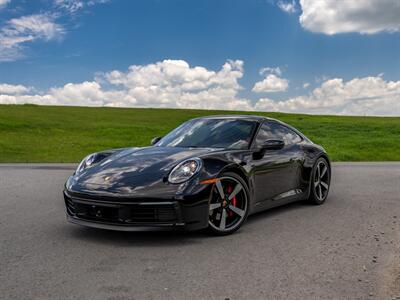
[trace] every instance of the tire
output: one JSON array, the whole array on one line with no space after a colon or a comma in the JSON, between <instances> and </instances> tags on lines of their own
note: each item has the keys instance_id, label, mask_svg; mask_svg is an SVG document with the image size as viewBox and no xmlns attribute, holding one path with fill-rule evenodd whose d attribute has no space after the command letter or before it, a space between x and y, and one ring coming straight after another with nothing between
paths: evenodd
<instances>
[{"instance_id":1,"label":"tire","mask_svg":"<svg viewBox=\"0 0 400 300\"><path fill-rule=\"evenodd\" d=\"M319 205L323 204L326 200L328 196L329 192L331 177L331 169L329 164L326 159L321 157L316 162L313 168L310 181L310 193L308 201L315 205Z\"/></svg>"},{"instance_id":2,"label":"tire","mask_svg":"<svg viewBox=\"0 0 400 300\"><path fill-rule=\"evenodd\" d=\"M231 234L239 229L245 221L248 215L249 209L249 190L245 181L238 175L232 172L227 172L220 175L217 182L213 185L209 203L209 222L208 231L215 235L226 235ZM221 197L223 193L224 198Z\"/></svg>"}]
</instances>

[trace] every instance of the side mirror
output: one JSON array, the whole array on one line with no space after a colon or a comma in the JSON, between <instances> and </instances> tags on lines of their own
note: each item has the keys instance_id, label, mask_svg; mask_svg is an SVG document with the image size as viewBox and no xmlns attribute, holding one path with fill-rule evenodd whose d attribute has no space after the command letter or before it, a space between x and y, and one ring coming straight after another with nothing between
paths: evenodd
<instances>
[{"instance_id":1,"label":"side mirror","mask_svg":"<svg viewBox=\"0 0 400 300\"><path fill-rule=\"evenodd\" d=\"M260 150L278 150L282 149L285 145L284 141L282 140L268 140L264 142L260 148Z\"/></svg>"},{"instance_id":2,"label":"side mirror","mask_svg":"<svg viewBox=\"0 0 400 300\"><path fill-rule=\"evenodd\" d=\"M160 141L162 137L154 137L151 141L151 145L155 145L158 141Z\"/></svg>"},{"instance_id":3,"label":"side mirror","mask_svg":"<svg viewBox=\"0 0 400 300\"><path fill-rule=\"evenodd\" d=\"M283 140L267 140L255 151L253 155L255 159L259 159L262 158L267 150L279 150L283 148L285 144Z\"/></svg>"}]
</instances>

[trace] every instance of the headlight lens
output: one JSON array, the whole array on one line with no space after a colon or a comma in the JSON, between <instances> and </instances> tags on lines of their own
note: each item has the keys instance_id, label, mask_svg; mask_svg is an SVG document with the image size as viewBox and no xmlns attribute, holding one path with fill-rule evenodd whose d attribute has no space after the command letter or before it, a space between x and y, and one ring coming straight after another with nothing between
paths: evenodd
<instances>
[{"instance_id":1,"label":"headlight lens","mask_svg":"<svg viewBox=\"0 0 400 300\"><path fill-rule=\"evenodd\" d=\"M202 165L202 162L200 158L192 158L182 162L175 167L173 169L170 173L168 179L169 182L174 183L182 183L188 180L200 170Z\"/></svg>"},{"instance_id":2,"label":"headlight lens","mask_svg":"<svg viewBox=\"0 0 400 300\"><path fill-rule=\"evenodd\" d=\"M92 166L96 160L96 158L97 154L95 153L93 154L91 154L84 158L78 166L75 173L78 174L79 174L86 169Z\"/></svg>"}]
</instances>

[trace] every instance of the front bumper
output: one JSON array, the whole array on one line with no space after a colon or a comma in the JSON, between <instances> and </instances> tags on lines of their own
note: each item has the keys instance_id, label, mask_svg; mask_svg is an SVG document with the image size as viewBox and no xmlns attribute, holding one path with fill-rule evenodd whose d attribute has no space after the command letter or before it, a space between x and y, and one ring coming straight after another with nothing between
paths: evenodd
<instances>
[{"instance_id":1,"label":"front bumper","mask_svg":"<svg viewBox=\"0 0 400 300\"><path fill-rule=\"evenodd\" d=\"M180 199L137 199L133 198L129 199L93 196L85 194L72 193L65 190L64 194L67 216L69 222L85 226L106 229L122 231L159 230L197 230L208 226L208 215L209 189L205 189L201 194Z\"/></svg>"}]
</instances>

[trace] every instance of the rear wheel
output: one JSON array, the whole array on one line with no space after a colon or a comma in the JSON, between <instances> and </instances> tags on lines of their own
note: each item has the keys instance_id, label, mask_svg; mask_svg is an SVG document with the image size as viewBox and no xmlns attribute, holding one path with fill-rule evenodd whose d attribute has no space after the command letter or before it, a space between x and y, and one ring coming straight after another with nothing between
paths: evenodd
<instances>
[{"instance_id":1,"label":"rear wheel","mask_svg":"<svg viewBox=\"0 0 400 300\"><path fill-rule=\"evenodd\" d=\"M319 205L324 203L328 195L330 186L331 172L330 167L327 161L323 158L319 158L315 164L313 169L312 178L310 184L311 184L310 191L310 195L309 200L311 203Z\"/></svg>"},{"instance_id":2,"label":"rear wheel","mask_svg":"<svg viewBox=\"0 0 400 300\"><path fill-rule=\"evenodd\" d=\"M225 173L219 177L213 187L209 207L209 230L213 233L219 235L224 235L232 233L240 228L240 227L244 222L248 215L249 205L248 187L242 178L236 174L229 172L230 173Z\"/></svg>"}]
</instances>

